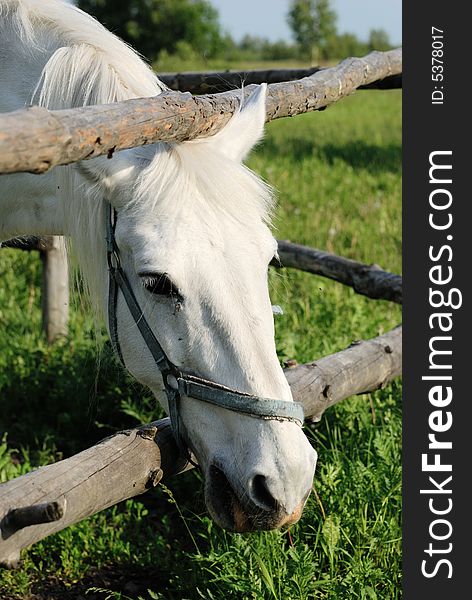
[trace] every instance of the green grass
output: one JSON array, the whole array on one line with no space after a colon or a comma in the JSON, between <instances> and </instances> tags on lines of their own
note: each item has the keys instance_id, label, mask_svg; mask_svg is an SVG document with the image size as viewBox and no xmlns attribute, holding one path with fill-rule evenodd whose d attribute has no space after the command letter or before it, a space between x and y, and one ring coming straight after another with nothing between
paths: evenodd
<instances>
[{"instance_id":1,"label":"green grass","mask_svg":"<svg viewBox=\"0 0 472 600\"><path fill-rule=\"evenodd\" d=\"M231 59L218 58L207 60L194 55L188 58L173 55L167 56L165 54L159 59L153 62L153 67L158 73L173 72L200 71L205 72L235 70L247 71L263 69L275 69L308 68L314 66L308 61L294 59L276 60L271 61L263 60L259 60L249 61L245 60L237 61ZM322 66L331 66L340 62L336 60Z\"/></svg>"},{"instance_id":2,"label":"green grass","mask_svg":"<svg viewBox=\"0 0 472 600\"><path fill-rule=\"evenodd\" d=\"M191 472L167 482L169 486L101 513L37 544L22 554L22 566L17 570L0 572L0 598L109 598L304 600L396 599L401 596L401 385L399 381L374 394L351 398L330 409L316 427L307 427L307 434L320 455L313 490L301 522L286 532L243 535L225 533L210 521L204 509L200 474ZM269 123L265 140L250 159L250 165L279 190L279 208L275 219L276 235L401 272L401 96L399 92L362 91L328 110ZM0 481L79 450L115 430L158 416L148 393L122 373L112 358L108 344L94 340L92 318L75 306L69 339L48 349L40 334L39 263L37 256L3 249L0 253L0 403ZM302 362L339 350L355 339L376 336L401 322L400 308L387 302L367 300L340 285L303 272L270 272L272 301L284 307L285 315L277 318L277 344L281 361L292 357Z\"/></svg>"}]
</instances>

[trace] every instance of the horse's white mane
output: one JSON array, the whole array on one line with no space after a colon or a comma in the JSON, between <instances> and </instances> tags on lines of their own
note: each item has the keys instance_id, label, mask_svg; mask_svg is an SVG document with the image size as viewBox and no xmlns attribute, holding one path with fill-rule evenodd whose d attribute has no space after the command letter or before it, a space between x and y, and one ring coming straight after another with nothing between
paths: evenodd
<instances>
[{"instance_id":1,"label":"horse's white mane","mask_svg":"<svg viewBox=\"0 0 472 600\"><path fill-rule=\"evenodd\" d=\"M33 101L51 109L67 108L95 104L102 104L134 98L155 96L167 89L136 52L91 17L71 4L58 0L0 0L0 18L2 25L21 38L23 45L34 53L45 53L47 62L34 92ZM130 182L129 205L125 208L147 214L164 212L168 215L180 210L184 202L198 203L199 210L208 215L207 223L214 225L222 211L251 228L251 223L269 220L272 204L272 195L269 187L245 167L219 150L219 145L211 142L211 138L180 144L158 144L134 150L134 154L142 163L139 176ZM94 287L103 276L103 266L96 256L102 254L103 239L97 239L97 231L103 231L103 215L94 188L84 189L82 180L71 167L56 168L58 185L68 207L65 219L69 226L82 269L86 270L90 284ZM237 129L246 126L246 122L236 123L241 113L235 115L229 125ZM118 165L120 152L113 159Z\"/></svg>"},{"instance_id":2,"label":"horse's white mane","mask_svg":"<svg viewBox=\"0 0 472 600\"><path fill-rule=\"evenodd\" d=\"M118 101L136 97L146 97L158 94L166 88L149 67L134 50L106 29L97 21L76 7L61 0L0 0L0 15L6 24L17 32L25 44L44 52L44 44L59 51L50 60L45 70L42 94L40 98L41 104L53 108L69 107Z\"/></svg>"}]
</instances>

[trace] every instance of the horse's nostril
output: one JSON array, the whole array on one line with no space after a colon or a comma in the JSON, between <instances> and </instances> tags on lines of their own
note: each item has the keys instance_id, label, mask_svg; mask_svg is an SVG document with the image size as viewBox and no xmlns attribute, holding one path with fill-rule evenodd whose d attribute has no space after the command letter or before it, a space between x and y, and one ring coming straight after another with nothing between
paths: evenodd
<instances>
[{"instance_id":1,"label":"horse's nostril","mask_svg":"<svg viewBox=\"0 0 472 600\"><path fill-rule=\"evenodd\" d=\"M259 474L254 476L250 482L250 486L249 486L251 498L255 504L266 510L276 510L279 504L270 491L268 486L266 476Z\"/></svg>"}]
</instances>

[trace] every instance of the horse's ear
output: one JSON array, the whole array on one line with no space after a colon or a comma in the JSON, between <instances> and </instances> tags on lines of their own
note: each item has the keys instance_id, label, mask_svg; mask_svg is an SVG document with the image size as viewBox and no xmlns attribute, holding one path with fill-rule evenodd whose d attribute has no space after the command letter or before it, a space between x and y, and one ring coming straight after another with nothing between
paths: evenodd
<instances>
[{"instance_id":1,"label":"horse's ear","mask_svg":"<svg viewBox=\"0 0 472 600\"><path fill-rule=\"evenodd\" d=\"M222 130L210 138L207 138L208 142L214 145L215 149L229 157L239 162L243 161L257 142L259 142L263 136L266 113L265 107L266 103L267 84L264 83L257 87L242 107Z\"/></svg>"}]
</instances>

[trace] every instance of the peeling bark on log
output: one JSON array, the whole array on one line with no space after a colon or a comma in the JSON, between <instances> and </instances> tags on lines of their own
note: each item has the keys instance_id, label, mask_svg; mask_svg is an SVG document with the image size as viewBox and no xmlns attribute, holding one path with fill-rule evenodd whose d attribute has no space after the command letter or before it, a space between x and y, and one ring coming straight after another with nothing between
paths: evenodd
<instances>
[{"instance_id":1,"label":"peeling bark on log","mask_svg":"<svg viewBox=\"0 0 472 600\"><path fill-rule=\"evenodd\" d=\"M399 326L393 330L379 337L365 341L361 340L353 342L348 348L337 353L306 364L294 366L286 369L285 374L291 388L294 399L303 404L306 418L318 422L327 408L350 396L370 392L384 387L390 380L402 374L402 327Z\"/></svg>"},{"instance_id":2,"label":"peeling bark on log","mask_svg":"<svg viewBox=\"0 0 472 600\"><path fill-rule=\"evenodd\" d=\"M143 493L158 484L163 475L185 470L185 461L181 460L170 430L169 419L157 422L117 434L78 454L54 464L49 465L0 485L0 566L15 567L20 559L20 550L60 530L119 502Z\"/></svg>"},{"instance_id":3,"label":"peeling bark on log","mask_svg":"<svg viewBox=\"0 0 472 600\"><path fill-rule=\"evenodd\" d=\"M34 107L0 115L0 173L26 172L42 173L59 164L68 164L102 155L112 156L115 151L161 141L181 141L211 136L224 127L239 106L241 94L232 92L203 96L193 96L187 93L168 92L154 98L136 99L112 104L52 111L39 107ZM386 52L373 52L362 58L347 58L337 66L320 71L309 77L292 82L269 84L266 109L266 121L322 109L355 91L360 87L402 72L402 49ZM252 93L254 86L248 86L244 91L245 97Z\"/></svg>"},{"instance_id":4,"label":"peeling bark on log","mask_svg":"<svg viewBox=\"0 0 472 600\"><path fill-rule=\"evenodd\" d=\"M203 73L199 72L165 73L159 75L160 80L171 89L175 91L188 92L195 94L210 94L237 89L249 85L265 83L269 84L295 81L312 75L326 69L317 66L303 69L277 69L246 71L227 71ZM361 86L357 89L398 89L402 87L402 76L400 74L386 77L367 85Z\"/></svg>"},{"instance_id":5,"label":"peeling bark on log","mask_svg":"<svg viewBox=\"0 0 472 600\"><path fill-rule=\"evenodd\" d=\"M351 287L358 293L373 299L383 299L402 304L402 277L383 270L379 266L374 264L368 265L316 249L286 241L278 241L278 247L279 261L273 260L271 264L276 267L291 267L329 278Z\"/></svg>"},{"instance_id":6,"label":"peeling bark on log","mask_svg":"<svg viewBox=\"0 0 472 600\"><path fill-rule=\"evenodd\" d=\"M159 421L117 434L78 454L54 464L49 465L0 485L0 566L12 568L18 564L21 550L60 530L119 502L143 493L158 484L162 477L179 473L191 468L181 457L172 436L169 419ZM306 417L318 421L325 409L349 396L378 389L401 373L401 326L384 335L364 342L355 342L347 349L309 364L295 366L285 370L295 400L303 404Z\"/></svg>"}]
</instances>

